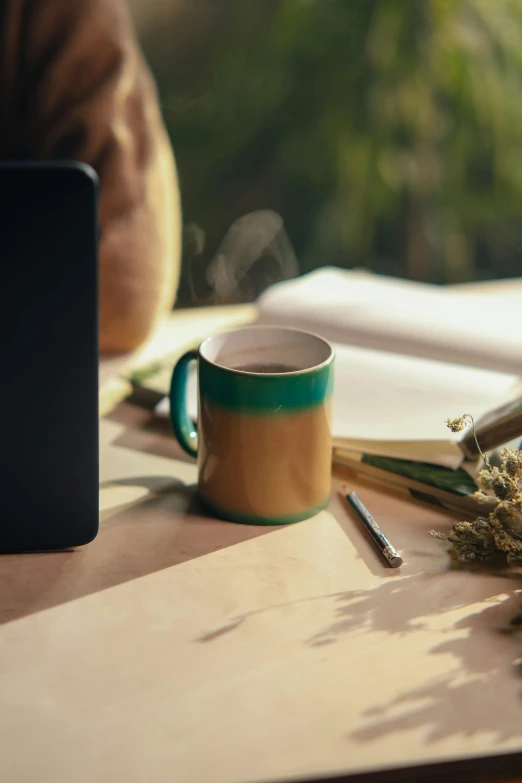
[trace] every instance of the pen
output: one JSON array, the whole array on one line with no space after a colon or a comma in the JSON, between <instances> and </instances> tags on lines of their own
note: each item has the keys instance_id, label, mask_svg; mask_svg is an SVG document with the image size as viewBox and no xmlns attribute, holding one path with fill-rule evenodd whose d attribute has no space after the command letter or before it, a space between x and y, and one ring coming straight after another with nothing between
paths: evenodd
<instances>
[{"instance_id":1,"label":"pen","mask_svg":"<svg viewBox=\"0 0 522 783\"><path fill-rule=\"evenodd\" d=\"M401 566L403 561L396 549L391 544L375 521L373 517L354 491L350 491L345 497L357 514L357 515L374 542L377 546L384 557L392 568L396 568Z\"/></svg>"}]
</instances>

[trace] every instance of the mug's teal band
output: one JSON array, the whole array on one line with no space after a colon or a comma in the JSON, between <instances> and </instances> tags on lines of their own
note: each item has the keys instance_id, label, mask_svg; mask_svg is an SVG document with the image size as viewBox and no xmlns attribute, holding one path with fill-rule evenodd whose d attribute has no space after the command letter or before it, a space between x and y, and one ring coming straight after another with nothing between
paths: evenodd
<instances>
[{"instance_id":1,"label":"mug's teal band","mask_svg":"<svg viewBox=\"0 0 522 783\"><path fill-rule=\"evenodd\" d=\"M199 385L201 398L219 407L229 410L268 415L276 415L305 410L320 405L333 393L333 360L318 369L285 375L257 375L243 374L221 368L208 362L200 356L199 365Z\"/></svg>"},{"instance_id":2,"label":"mug's teal band","mask_svg":"<svg viewBox=\"0 0 522 783\"><path fill-rule=\"evenodd\" d=\"M170 417L175 436L179 444L189 456L197 457L197 432L188 415L186 395L189 365L193 361L197 361L197 350L191 350L183 355L175 366L171 381L170 396Z\"/></svg>"}]
</instances>

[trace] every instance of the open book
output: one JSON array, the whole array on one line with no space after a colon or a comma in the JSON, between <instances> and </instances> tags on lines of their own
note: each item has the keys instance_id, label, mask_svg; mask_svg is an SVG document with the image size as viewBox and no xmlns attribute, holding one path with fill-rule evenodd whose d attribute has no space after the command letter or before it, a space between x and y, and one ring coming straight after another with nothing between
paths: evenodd
<instances>
[{"instance_id":1,"label":"open book","mask_svg":"<svg viewBox=\"0 0 522 783\"><path fill-rule=\"evenodd\" d=\"M442 287L388 278L365 272L325 268L300 278L273 286L262 295L258 303L258 323L293 326L315 332L333 341L336 351L336 372L333 429L334 445L351 451L436 464L455 469L467 458L477 457L476 443L470 430L454 435L446 428L444 419L473 414L483 447L489 449L522 434L521 409L517 401L522 392L519 375L522 371L522 332L520 326L522 307L522 282Z\"/></svg>"},{"instance_id":2,"label":"open book","mask_svg":"<svg viewBox=\"0 0 522 783\"><path fill-rule=\"evenodd\" d=\"M521 416L518 398L522 392L519 376L522 356L522 331L518 327L522 305L522 281L515 281L441 287L380 277L366 272L326 269L274 286L263 293L256 307L217 308L202 315L195 311L193 327L185 316L180 324L175 313L147 348L120 375L135 388L141 385L155 403L167 393L173 365L183 349L218 330L253 321L294 326L319 333L335 342L336 360L333 429L335 446L347 452L416 461L457 469L465 457L474 458L477 453L473 435L468 431L452 435L444 421L468 413L473 414L484 451L511 440L522 432L515 429ZM196 382L193 376L189 385L189 412L197 416ZM156 410L161 415L168 415L168 401L164 399ZM150 366L158 365L157 372L150 372Z\"/></svg>"}]
</instances>

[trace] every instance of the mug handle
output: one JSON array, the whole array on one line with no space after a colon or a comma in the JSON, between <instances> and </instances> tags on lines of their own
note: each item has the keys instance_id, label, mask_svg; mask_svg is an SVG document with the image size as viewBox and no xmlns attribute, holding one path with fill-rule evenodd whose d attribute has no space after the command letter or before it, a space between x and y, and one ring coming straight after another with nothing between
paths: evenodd
<instances>
[{"instance_id":1,"label":"mug handle","mask_svg":"<svg viewBox=\"0 0 522 783\"><path fill-rule=\"evenodd\" d=\"M186 396L189 366L193 361L197 361L198 352L194 349L187 352L179 359L173 371L170 390L170 418L175 436L179 444L190 457L197 457L197 431L188 414Z\"/></svg>"}]
</instances>

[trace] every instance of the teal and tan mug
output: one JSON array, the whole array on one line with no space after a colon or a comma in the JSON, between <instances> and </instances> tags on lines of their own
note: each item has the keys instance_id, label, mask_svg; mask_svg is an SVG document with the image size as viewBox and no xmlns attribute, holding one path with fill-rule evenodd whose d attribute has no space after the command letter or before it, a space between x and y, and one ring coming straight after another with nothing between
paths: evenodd
<instances>
[{"instance_id":1,"label":"teal and tan mug","mask_svg":"<svg viewBox=\"0 0 522 783\"><path fill-rule=\"evenodd\" d=\"M309 518L328 505L331 479L331 421L334 353L332 347L320 337L298 330L277 327L251 326L222 333L205 339L197 351L190 351L179 360L173 372L170 395L171 421L176 438L185 451L198 459L198 486L200 498L215 515L231 521L253 524L285 524ZM198 361L198 419L197 432L187 412L186 393L189 364Z\"/></svg>"}]
</instances>

